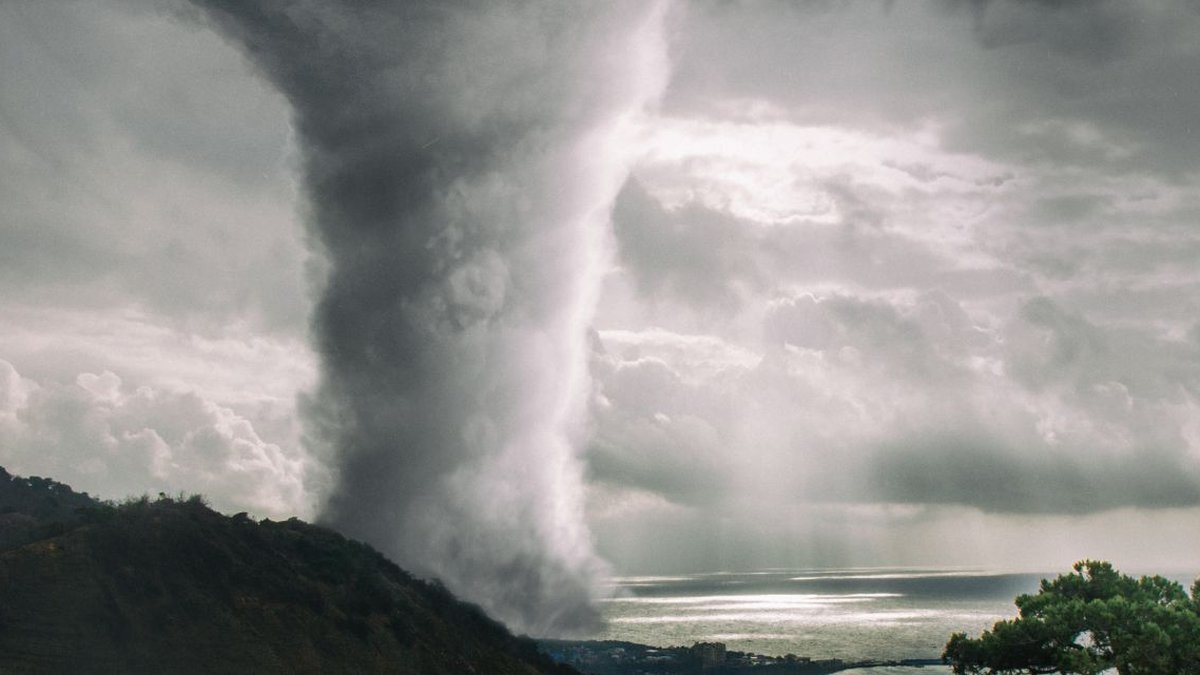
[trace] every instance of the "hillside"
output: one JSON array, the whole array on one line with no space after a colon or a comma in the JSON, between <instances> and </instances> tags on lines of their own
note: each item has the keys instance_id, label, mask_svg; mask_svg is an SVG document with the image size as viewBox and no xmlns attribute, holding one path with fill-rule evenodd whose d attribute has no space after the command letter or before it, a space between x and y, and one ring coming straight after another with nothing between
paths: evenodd
<instances>
[{"instance_id":1,"label":"hillside","mask_svg":"<svg viewBox=\"0 0 1200 675\"><path fill-rule=\"evenodd\" d=\"M101 503L50 480L13 478L5 472L0 478L0 521L9 524L7 549L0 553L0 673L346 673L497 674L574 673L539 656L532 640L514 637L475 607L459 602L441 586L415 579L368 546L298 520L257 522L241 514L231 518L212 511L199 499L142 499L117 506Z\"/></svg>"},{"instance_id":2,"label":"hillside","mask_svg":"<svg viewBox=\"0 0 1200 675\"><path fill-rule=\"evenodd\" d=\"M80 511L102 507L101 503L84 493L76 493L70 487L47 478L35 477L14 477L0 466L0 552L43 538L64 532L71 523L80 519Z\"/></svg>"}]
</instances>

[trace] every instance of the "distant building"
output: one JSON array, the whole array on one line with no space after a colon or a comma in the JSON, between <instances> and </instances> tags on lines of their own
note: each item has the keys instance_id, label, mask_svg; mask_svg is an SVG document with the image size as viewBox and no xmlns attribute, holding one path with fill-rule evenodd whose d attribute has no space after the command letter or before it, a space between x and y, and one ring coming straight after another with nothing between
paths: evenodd
<instances>
[{"instance_id":1,"label":"distant building","mask_svg":"<svg viewBox=\"0 0 1200 675\"><path fill-rule=\"evenodd\" d=\"M698 661L703 669L718 667L724 665L726 658L726 647L724 643L714 642L697 642L690 649L691 655Z\"/></svg>"}]
</instances>

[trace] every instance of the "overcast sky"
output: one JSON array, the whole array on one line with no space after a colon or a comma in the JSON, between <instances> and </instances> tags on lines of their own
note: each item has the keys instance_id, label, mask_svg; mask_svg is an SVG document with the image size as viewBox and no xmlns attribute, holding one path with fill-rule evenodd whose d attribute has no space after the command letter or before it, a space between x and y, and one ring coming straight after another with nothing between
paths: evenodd
<instances>
[{"instance_id":1,"label":"overcast sky","mask_svg":"<svg viewBox=\"0 0 1200 675\"><path fill-rule=\"evenodd\" d=\"M612 207L611 261L592 322L590 436L585 448L587 518L598 550L621 574L812 565L957 565L1055 569L1081 557L1105 557L1130 568L1195 570L1200 553L1200 272L1200 8L1183 0L929 2L697 1L677 3L666 20L671 67L660 105L637 129L637 162ZM107 498L142 492L203 492L222 509L310 517L332 485L330 460L306 442L297 397L313 390L319 369L307 329L323 261L309 256L290 105L237 51L195 17L128 0L0 1L0 432L0 462L15 473L49 475Z\"/></svg>"}]
</instances>

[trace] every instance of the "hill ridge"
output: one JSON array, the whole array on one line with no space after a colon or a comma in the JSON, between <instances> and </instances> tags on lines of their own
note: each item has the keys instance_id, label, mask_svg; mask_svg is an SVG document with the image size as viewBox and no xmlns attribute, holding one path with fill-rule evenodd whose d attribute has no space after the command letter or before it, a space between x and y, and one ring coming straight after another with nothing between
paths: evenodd
<instances>
[{"instance_id":1,"label":"hill ridge","mask_svg":"<svg viewBox=\"0 0 1200 675\"><path fill-rule=\"evenodd\" d=\"M0 673L429 673L532 674L577 672L540 655L532 639L515 637L476 606L459 601L438 583L417 579L365 544L297 519L256 521L243 514L228 517L209 508L201 498L144 497L119 504L98 501L50 479L14 477L0 469L0 536L0 577Z\"/></svg>"}]
</instances>

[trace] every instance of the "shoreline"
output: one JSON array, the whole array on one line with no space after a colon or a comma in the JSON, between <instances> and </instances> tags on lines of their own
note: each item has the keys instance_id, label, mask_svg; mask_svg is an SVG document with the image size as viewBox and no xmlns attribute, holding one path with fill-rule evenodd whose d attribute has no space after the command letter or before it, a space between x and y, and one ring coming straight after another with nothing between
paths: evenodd
<instances>
[{"instance_id":1,"label":"shoreline","mask_svg":"<svg viewBox=\"0 0 1200 675\"><path fill-rule=\"evenodd\" d=\"M779 657L729 650L720 642L698 642L689 647L680 646L660 647L619 640L575 640L541 639L536 641L540 651L556 662L571 666L588 675L777 675L825 675L849 670L890 667L919 668L944 665L940 658L878 659L851 660L835 659L819 659L791 654Z\"/></svg>"}]
</instances>

